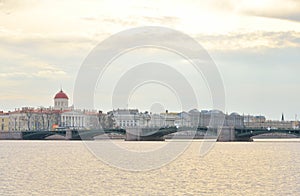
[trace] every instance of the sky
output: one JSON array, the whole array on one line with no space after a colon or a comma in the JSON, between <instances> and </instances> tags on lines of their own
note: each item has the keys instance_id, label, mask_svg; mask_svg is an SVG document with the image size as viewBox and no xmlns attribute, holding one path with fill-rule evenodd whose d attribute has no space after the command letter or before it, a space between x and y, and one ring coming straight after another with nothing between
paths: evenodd
<instances>
[{"instance_id":1,"label":"sky","mask_svg":"<svg viewBox=\"0 0 300 196\"><path fill-rule=\"evenodd\" d=\"M206 49L218 68L225 88L225 112L236 112L243 114L265 115L269 119L279 120L283 112L287 119L293 120L300 117L300 1L296 0L204 0L194 1L190 0L182 1L149 1L143 0L129 1L63 0L59 1L41 0L0 0L0 110L7 111L26 106L53 106L53 96L62 88L68 95L72 105L74 86L79 69L90 52L100 43L114 34L131 28L145 26L158 26L171 28L184 33L196 40ZM132 97L130 107L138 107L143 110L158 104L153 100L139 100L139 94L149 93L148 97L158 92L165 92L164 97L173 96L159 87L149 85L136 90ZM106 111L110 110L110 105L101 89L96 90L96 108ZM198 109L213 109L208 90L199 90L202 101ZM165 108L176 110L176 101L172 102L167 99ZM111 69L110 77L119 74L115 69ZM137 52L124 57L134 59L134 55L141 55ZM177 57L168 55L169 63ZM146 52L146 56L152 54L151 51ZM119 62L115 62L116 68Z\"/></svg>"}]
</instances>

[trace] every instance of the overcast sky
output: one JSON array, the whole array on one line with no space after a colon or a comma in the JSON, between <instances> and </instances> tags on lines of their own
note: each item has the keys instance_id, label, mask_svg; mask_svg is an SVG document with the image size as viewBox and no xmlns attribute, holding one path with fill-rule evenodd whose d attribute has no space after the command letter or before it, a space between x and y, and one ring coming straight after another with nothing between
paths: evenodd
<instances>
[{"instance_id":1,"label":"overcast sky","mask_svg":"<svg viewBox=\"0 0 300 196\"><path fill-rule=\"evenodd\" d=\"M114 1L110 0L104 1L89 0L85 1L67 0L54 1L38 0L0 0L0 110L6 111L25 106L48 106L53 105L53 98L55 94L62 86L69 96L71 104L75 80L81 64L93 48L99 43L110 36L120 31L135 27L152 25L172 28L187 34L198 41L209 53L218 67L223 80L226 96L226 113L235 112L249 114L264 115L272 119L280 119L282 111L288 119L295 119L295 114L300 118L300 0L220 0L194 1L190 0L180 1ZM96 97L100 104L95 104L98 109L109 110L109 105L101 104L101 93ZM211 109L209 101L202 101L200 109ZM148 90L155 93L152 85ZM169 110L176 109L169 106Z\"/></svg>"}]
</instances>

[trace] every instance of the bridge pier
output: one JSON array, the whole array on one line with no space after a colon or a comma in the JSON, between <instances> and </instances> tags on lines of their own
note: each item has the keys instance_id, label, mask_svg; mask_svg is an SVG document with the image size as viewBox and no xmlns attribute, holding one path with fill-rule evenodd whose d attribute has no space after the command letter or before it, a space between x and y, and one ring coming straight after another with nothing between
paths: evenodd
<instances>
[{"instance_id":1,"label":"bridge pier","mask_svg":"<svg viewBox=\"0 0 300 196\"><path fill-rule=\"evenodd\" d=\"M235 128L233 127L222 127L222 129L218 130L218 137L217 141L220 142L229 142L240 141L251 142L254 140L250 137L236 137Z\"/></svg>"},{"instance_id":2,"label":"bridge pier","mask_svg":"<svg viewBox=\"0 0 300 196\"><path fill-rule=\"evenodd\" d=\"M0 140L19 140L23 139L22 132L15 132L11 131L3 132L5 131L1 132L0 133Z\"/></svg>"},{"instance_id":3,"label":"bridge pier","mask_svg":"<svg viewBox=\"0 0 300 196\"><path fill-rule=\"evenodd\" d=\"M147 129L145 129L134 127L136 128L126 128L126 132L125 141L165 141L165 140L163 136L159 137L155 136L148 136L142 131L147 131Z\"/></svg>"},{"instance_id":4,"label":"bridge pier","mask_svg":"<svg viewBox=\"0 0 300 196\"><path fill-rule=\"evenodd\" d=\"M234 127L222 127L222 128L218 130L218 136L217 141L220 142L226 142L235 141L236 137L235 139L235 132Z\"/></svg>"},{"instance_id":5,"label":"bridge pier","mask_svg":"<svg viewBox=\"0 0 300 196\"><path fill-rule=\"evenodd\" d=\"M140 141L140 137L142 130L141 132L141 128L126 128L125 142L126 141Z\"/></svg>"},{"instance_id":6,"label":"bridge pier","mask_svg":"<svg viewBox=\"0 0 300 196\"><path fill-rule=\"evenodd\" d=\"M72 130L68 129L70 130L66 130L65 140L66 138L66 140L70 140L73 139L72 132Z\"/></svg>"},{"instance_id":7,"label":"bridge pier","mask_svg":"<svg viewBox=\"0 0 300 196\"><path fill-rule=\"evenodd\" d=\"M251 137L239 137L234 141L248 142L253 142L253 138Z\"/></svg>"}]
</instances>

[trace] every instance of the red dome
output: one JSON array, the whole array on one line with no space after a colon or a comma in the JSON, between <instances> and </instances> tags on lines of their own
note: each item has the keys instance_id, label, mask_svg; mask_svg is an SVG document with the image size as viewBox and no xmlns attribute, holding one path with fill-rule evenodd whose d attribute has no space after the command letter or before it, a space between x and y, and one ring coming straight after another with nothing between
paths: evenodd
<instances>
[{"instance_id":1,"label":"red dome","mask_svg":"<svg viewBox=\"0 0 300 196\"><path fill-rule=\"evenodd\" d=\"M55 99L68 99L68 97L62 90L56 94L54 98Z\"/></svg>"}]
</instances>

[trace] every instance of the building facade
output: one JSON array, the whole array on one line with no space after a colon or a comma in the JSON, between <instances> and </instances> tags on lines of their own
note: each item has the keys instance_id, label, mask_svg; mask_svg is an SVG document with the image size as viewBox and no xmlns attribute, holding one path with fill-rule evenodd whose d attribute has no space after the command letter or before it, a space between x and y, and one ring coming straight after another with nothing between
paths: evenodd
<instances>
[{"instance_id":1,"label":"building facade","mask_svg":"<svg viewBox=\"0 0 300 196\"><path fill-rule=\"evenodd\" d=\"M59 110L64 111L62 110L67 110L69 106L68 100L69 100L68 96L64 93L62 89L55 95L54 100L54 110Z\"/></svg>"},{"instance_id":2,"label":"building facade","mask_svg":"<svg viewBox=\"0 0 300 196\"><path fill-rule=\"evenodd\" d=\"M245 123L245 127L254 128L262 128L279 129L294 129L299 127L298 123L295 121L281 121L265 120L267 121L259 122L249 122Z\"/></svg>"},{"instance_id":3,"label":"building facade","mask_svg":"<svg viewBox=\"0 0 300 196\"><path fill-rule=\"evenodd\" d=\"M2 111L0 111L0 131L9 131L9 113L5 113Z\"/></svg>"},{"instance_id":4,"label":"building facade","mask_svg":"<svg viewBox=\"0 0 300 196\"><path fill-rule=\"evenodd\" d=\"M206 110L198 111L197 109L193 109L188 113L190 117L190 123L191 127L210 127L221 126L240 127L244 127L244 117L236 113L231 113L230 115L226 114L225 115L222 111L216 110L209 110L211 111Z\"/></svg>"},{"instance_id":5,"label":"building facade","mask_svg":"<svg viewBox=\"0 0 300 196\"><path fill-rule=\"evenodd\" d=\"M117 127L123 127L121 128L132 127L142 127L158 128L175 126L178 127L188 127L195 128L200 126L205 127L229 126L234 127L244 127L244 117L236 113L233 113L229 115L224 114L222 111L216 110L206 111L208 110L203 110L200 112L194 109L189 112L179 112L181 113L173 112L167 112L158 114L154 114L146 112L142 113L137 110L118 109L110 112L107 114L112 115Z\"/></svg>"},{"instance_id":6,"label":"building facade","mask_svg":"<svg viewBox=\"0 0 300 196\"><path fill-rule=\"evenodd\" d=\"M115 127L123 128L130 127L141 127L141 128L145 127L149 127L151 118L149 113L147 112L144 113L140 112L136 109L118 109L116 110L115 110L108 112L108 115L112 117L115 123Z\"/></svg>"},{"instance_id":7,"label":"building facade","mask_svg":"<svg viewBox=\"0 0 300 196\"><path fill-rule=\"evenodd\" d=\"M8 115L3 117L5 119L3 124L7 121L8 126L3 125L3 128L10 131L38 131L42 130L49 131L53 130L58 127L63 128L86 129L92 129L98 127L97 114L95 111L80 110L76 110L68 105L68 96L61 89L54 97L54 106L47 108L39 107L41 108L24 107L20 109L15 109L15 111L9 112ZM2 121L2 117L0 119L0 124Z\"/></svg>"},{"instance_id":8,"label":"building facade","mask_svg":"<svg viewBox=\"0 0 300 196\"><path fill-rule=\"evenodd\" d=\"M59 124L60 122L60 112L54 110L50 108L39 108L35 109L35 108L24 107L20 109L16 109L16 110L9 113L9 126L8 126L10 131L31 131L44 130L48 130L48 131L52 130L53 126Z\"/></svg>"}]
</instances>

